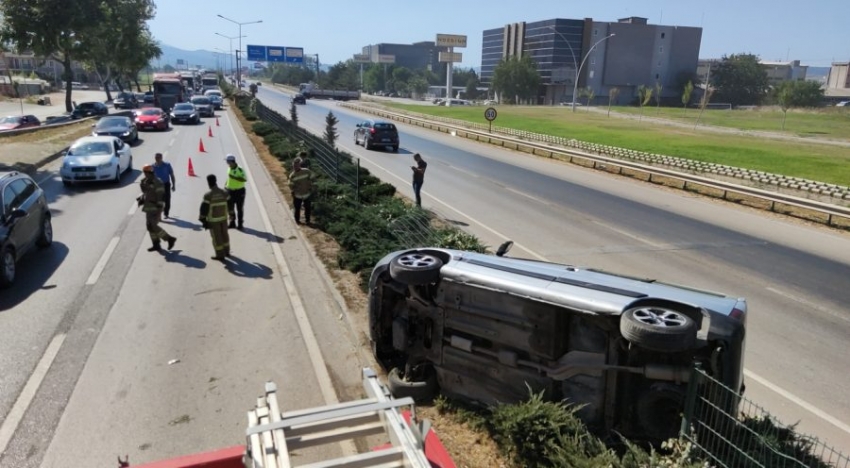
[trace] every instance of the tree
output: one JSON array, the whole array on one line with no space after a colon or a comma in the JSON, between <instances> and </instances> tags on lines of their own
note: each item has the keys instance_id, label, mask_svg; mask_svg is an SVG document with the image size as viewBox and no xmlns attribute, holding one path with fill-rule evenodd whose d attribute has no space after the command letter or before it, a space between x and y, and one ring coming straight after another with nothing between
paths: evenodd
<instances>
[{"instance_id":1,"label":"tree","mask_svg":"<svg viewBox=\"0 0 850 468\"><path fill-rule=\"evenodd\" d=\"M364 70L364 77L363 81L364 85L364 90L371 93L386 89L386 85L384 77L384 69L382 64L372 64Z\"/></svg>"},{"instance_id":2,"label":"tree","mask_svg":"<svg viewBox=\"0 0 850 468\"><path fill-rule=\"evenodd\" d=\"M681 102L683 103L683 107L687 110L687 107L690 102L694 87L693 82L688 81L686 85L684 86L683 91L681 98Z\"/></svg>"},{"instance_id":3,"label":"tree","mask_svg":"<svg viewBox=\"0 0 850 468\"><path fill-rule=\"evenodd\" d=\"M657 113L656 111L657 115L660 111L660 103L662 95L663 88L662 84L658 81L656 81L654 89L654 95L656 103Z\"/></svg>"},{"instance_id":4,"label":"tree","mask_svg":"<svg viewBox=\"0 0 850 468\"><path fill-rule=\"evenodd\" d=\"M761 65L757 56L750 54L734 54L728 57L724 56L716 68L712 70L711 85L716 89L717 99L721 101L730 103L734 106L743 105L759 105L768 92L768 76L766 70Z\"/></svg>"},{"instance_id":5,"label":"tree","mask_svg":"<svg viewBox=\"0 0 850 468\"><path fill-rule=\"evenodd\" d=\"M713 94L714 94L714 89L707 86L701 100L700 105L700 112L694 126L694 130L699 123L702 115L704 111L707 107Z\"/></svg>"},{"instance_id":6,"label":"tree","mask_svg":"<svg viewBox=\"0 0 850 468\"><path fill-rule=\"evenodd\" d=\"M323 136L326 142L331 146L335 148L335 142L339 136L335 126L338 124L338 120L330 110L327 115L325 120L326 126L325 131Z\"/></svg>"},{"instance_id":7,"label":"tree","mask_svg":"<svg viewBox=\"0 0 850 468\"><path fill-rule=\"evenodd\" d=\"M616 87L612 87L609 91L608 117L610 117L610 113L612 102L617 100L618 95L619 97L620 89Z\"/></svg>"},{"instance_id":8,"label":"tree","mask_svg":"<svg viewBox=\"0 0 850 468\"><path fill-rule=\"evenodd\" d=\"M419 76L413 76L408 83L409 90L417 96L415 97L420 97L426 94L428 90L429 86L428 82L423 77Z\"/></svg>"},{"instance_id":9,"label":"tree","mask_svg":"<svg viewBox=\"0 0 850 468\"><path fill-rule=\"evenodd\" d=\"M298 125L298 111L294 100L295 99L291 100L290 111L290 117L291 121L296 128Z\"/></svg>"},{"instance_id":10,"label":"tree","mask_svg":"<svg viewBox=\"0 0 850 468\"><path fill-rule=\"evenodd\" d=\"M651 100L653 92L653 89L647 87L641 84L638 88L638 97L640 108L640 116L639 120L642 120L643 110L644 108Z\"/></svg>"},{"instance_id":11,"label":"tree","mask_svg":"<svg viewBox=\"0 0 850 468\"><path fill-rule=\"evenodd\" d=\"M538 91L540 80L540 76L538 72L534 61L527 54L521 57L511 56L503 60L495 67L492 84L493 89L507 100L516 103L524 99L531 99L535 97Z\"/></svg>"},{"instance_id":12,"label":"tree","mask_svg":"<svg viewBox=\"0 0 850 468\"><path fill-rule=\"evenodd\" d=\"M824 92L819 83L811 81L787 81L780 84L775 90L775 97L783 112L782 130L784 131L787 118L787 112L790 108L799 107L815 107L819 106L823 98Z\"/></svg>"},{"instance_id":13,"label":"tree","mask_svg":"<svg viewBox=\"0 0 850 468\"><path fill-rule=\"evenodd\" d=\"M477 99L479 92L478 93L479 80L477 76L473 70L472 76L468 78L465 87L464 95L466 99Z\"/></svg>"},{"instance_id":14,"label":"tree","mask_svg":"<svg viewBox=\"0 0 850 468\"><path fill-rule=\"evenodd\" d=\"M73 73L72 60L85 59L87 51L99 41L100 26L105 20L103 4L102 0L0 0L0 15L3 19L0 29L0 42L7 42L12 44L17 52L31 50L35 55L44 57L56 55L63 65L63 78L66 84L65 106L67 111L73 110L71 98Z\"/></svg>"},{"instance_id":15,"label":"tree","mask_svg":"<svg viewBox=\"0 0 850 468\"><path fill-rule=\"evenodd\" d=\"M588 108L595 97L595 92L593 88L589 86L584 90L584 96L587 98L586 105Z\"/></svg>"}]
</instances>

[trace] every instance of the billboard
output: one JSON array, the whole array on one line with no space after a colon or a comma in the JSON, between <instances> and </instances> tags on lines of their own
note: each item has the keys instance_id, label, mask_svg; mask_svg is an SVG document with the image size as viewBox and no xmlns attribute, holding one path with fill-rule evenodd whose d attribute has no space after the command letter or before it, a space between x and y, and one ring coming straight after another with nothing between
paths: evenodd
<instances>
[{"instance_id":1,"label":"billboard","mask_svg":"<svg viewBox=\"0 0 850 468\"><path fill-rule=\"evenodd\" d=\"M395 63L395 55L378 55L378 63L385 63L390 64Z\"/></svg>"},{"instance_id":2,"label":"billboard","mask_svg":"<svg viewBox=\"0 0 850 468\"><path fill-rule=\"evenodd\" d=\"M303 48L297 47L271 46L250 45L246 45L247 60L258 62L276 62L299 63L303 63Z\"/></svg>"},{"instance_id":3,"label":"billboard","mask_svg":"<svg viewBox=\"0 0 850 468\"><path fill-rule=\"evenodd\" d=\"M353 61L356 63L370 63L371 59L370 55L364 54L355 54L353 57Z\"/></svg>"},{"instance_id":4,"label":"billboard","mask_svg":"<svg viewBox=\"0 0 850 468\"><path fill-rule=\"evenodd\" d=\"M459 35L437 34L436 41L436 46L441 47L467 47L467 36L463 35Z\"/></svg>"},{"instance_id":5,"label":"billboard","mask_svg":"<svg viewBox=\"0 0 850 468\"><path fill-rule=\"evenodd\" d=\"M439 52L438 58L439 62L450 62L455 63L462 62L462 53L452 52L454 53L444 52Z\"/></svg>"}]
</instances>

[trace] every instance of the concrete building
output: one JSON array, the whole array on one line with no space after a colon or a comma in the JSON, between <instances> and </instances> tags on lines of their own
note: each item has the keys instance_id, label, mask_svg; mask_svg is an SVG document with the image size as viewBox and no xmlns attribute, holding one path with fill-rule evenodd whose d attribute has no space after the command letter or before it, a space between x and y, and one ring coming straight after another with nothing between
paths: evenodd
<instances>
[{"instance_id":1,"label":"concrete building","mask_svg":"<svg viewBox=\"0 0 850 468\"><path fill-rule=\"evenodd\" d=\"M776 85L782 82L789 81L805 81L808 67L809 66L801 65L799 60L789 61L784 62L780 61L765 61L763 60L759 62L767 72L770 85Z\"/></svg>"},{"instance_id":2,"label":"concrete building","mask_svg":"<svg viewBox=\"0 0 850 468\"><path fill-rule=\"evenodd\" d=\"M433 41L424 41L411 44L397 44L383 43L366 46L362 48L362 54L370 56L372 62L379 63L379 56L384 55L391 55L395 57L395 64L412 70L419 70L426 69L438 72L444 64L440 64L439 59L439 51L447 51L448 49L444 47L437 47Z\"/></svg>"},{"instance_id":3,"label":"concrete building","mask_svg":"<svg viewBox=\"0 0 850 468\"><path fill-rule=\"evenodd\" d=\"M696 72L702 29L693 27L650 25L645 18L631 17L614 22L601 22L588 18L583 20L569 19L553 19L535 22L510 24L483 32L481 82L490 84L496 67L503 58L527 54L536 61L542 84L536 103L553 104L572 101L573 88L577 78L579 89L592 88L598 102L607 102L609 90L615 87L619 89L618 102L630 102L635 98L639 85L654 87L657 82L663 86L662 97L671 98L679 96L678 83L682 75L692 75ZM579 68L582 74L576 77Z\"/></svg>"},{"instance_id":4,"label":"concrete building","mask_svg":"<svg viewBox=\"0 0 850 468\"><path fill-rule=\"evenodd\" d=\"M0 55L0 74L4 75L8 75L11 70L11 75L29 75L34 72L42 78L52 83L57 86L62 84L63 64L58 60L52 57L45 58L35 56L32 52L19 54L12 52L2 52ZM74 77L71 81L88 82L92 77L84 69L81 63L73 61L72 66Z\"/></svg>"},{"instance_id":5,"label":"concrete building","mask_svg":"<svg viewBox=\"0 0 850 468\"><path fill-rule=\"evenodd\" d=\"M827 90L834 89L850 89L850 62L833 62L828 75L826 85Z\"/></svg>"}]
</instances>

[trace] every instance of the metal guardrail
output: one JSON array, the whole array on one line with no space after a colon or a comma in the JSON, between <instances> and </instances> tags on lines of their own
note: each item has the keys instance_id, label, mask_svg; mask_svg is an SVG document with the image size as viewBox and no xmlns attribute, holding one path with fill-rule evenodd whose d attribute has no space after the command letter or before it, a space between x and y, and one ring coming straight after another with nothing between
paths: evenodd
<instances>
[{"instance_id":1,"label":"metal guardrail","mask_svg":"<svg viewBox=\"0 0 850 468\"><path fill-rule=\"evenodd\" d=\"M835 227L850 227L850 208L740 185L729 183L676 171L650 166L621 159L572 150L526 140L515 139L502 135L495 135L485 130L480 131L453 124L435 123L428 119L347 103L344 106L383 117L445 132L453 132L460 136L490 143L497 141L502 142L502 146L509 147L506 143L515 149L528 148L532 154L540 154L550 157L557 155L565 156L568 162L629 176L635 177L637 173L644 173L648 182L660 183L655 178L663 178L681 181L681 190L696 190L699 185L719 192L717 198L740 203L743 197L749 197L761 200L765 203L755 206L774 212L799 217ZM560 137L548 136L547 143L558 144L568 141ZM803 216L794 212L794 208L817 213L814 217ZM527 138L537 134L530 132L514 130L520 135ZM609 166L617 167L617 171L612 171ZM473 123L472 126L482 125Z\"/></svg>"},{"instance_id":2,"label":"metal guardrail","mask_svg":"<svg viewBox=\"0 0 850 468\"><path fill-rule=\"evenodd\" d=\"M790 427L783 425L764 409L710 376L696 367L692 372L685 401L685 407L680 434L681 438L690 442L694 447L693 456L713 461L712 466L733 468L850 468L850 458L815 438L798 434Z\"/></svg>"}]
</instances>

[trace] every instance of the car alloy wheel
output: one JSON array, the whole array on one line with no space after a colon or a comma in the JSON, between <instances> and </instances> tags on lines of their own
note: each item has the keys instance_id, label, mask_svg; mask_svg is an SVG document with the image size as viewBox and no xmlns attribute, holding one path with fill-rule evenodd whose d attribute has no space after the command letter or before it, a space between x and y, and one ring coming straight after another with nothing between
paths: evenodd
<instances>
[{"instance_id":1,"label":"car alloy wheel","mask_svg":"<svg viewBox=\"0 0 850 468\"><path fill-rule=\"evenodd\" d=\"M433 255L419 252L409 252L396 257L390 262L389 271L391 277L398 282L406 284L415 285L429 284L438 280L440 275L440 270L443 265L443 261L439 258Z\"/></svg>"},{"instance_id":2,"label":"car alloy wheel","mask_svg":"<svg viewBox=\"0 0 850 468\"><path fill-rule=\"evenodd\" d=\"M11 248L6 248L0 257L0 287L10 287L14 282L16 275L15 255Z\"/></svg>"},{"instance_id":3,"label":"car alloy wheel","mask_svg":"<svg viewBox=\"0 0 850 468\"><path fill-rule=\"evenodd\" d=\"M620 332L625 339L638 346L651 350L662 352L677 352L691 349L694 345L696 340L697 324L692 318L676 310L666 307L651 305L653 306L638 306L625 311L620 320Z\"/></svg>"},{"instance_id":4,"label":"car alloy wheel","mask_svg":"<svg viewBox=\"0 0 850 468\"><path fill-rule=\"evenodd\" d=\"M38 239L36 245L42 248L47 247L51 245L53 241L53 235L52 224L50 216L45 215L42 224L42 228Z\"/></svg>"}]
</instances>

